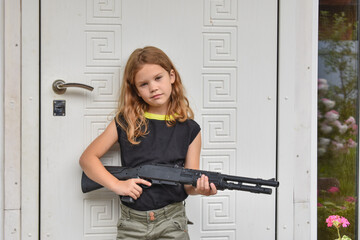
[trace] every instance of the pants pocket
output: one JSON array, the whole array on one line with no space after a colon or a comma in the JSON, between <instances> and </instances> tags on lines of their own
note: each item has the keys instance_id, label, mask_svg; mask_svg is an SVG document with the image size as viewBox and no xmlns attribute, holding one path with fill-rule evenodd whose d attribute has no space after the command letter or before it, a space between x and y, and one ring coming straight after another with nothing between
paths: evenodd
<instances>
[{"instance_id":1,"label":"pants pocket","mask_svg":"<svg viewBox=\"0 0 360 240\"><path fill-rule=\"evenodd\" d=\"M172 218L172 223L175 228L179 230L187 232L188 230L188 225L187 227L188 221L188 220L185 214L186 213L182 213L177 215Z\"/></svg>"},{"instance_id":2,"label":"pants pocket","mask_svg":"<svg viewBox=\"0 0 360 240\"><path fill-rule=\"evenodd\" d=\"M118 220L117 227L117 240L135 240L144 239L146 234L147 226L141 223L136 221L132 221L131 219L125 219L121 218Z\"/></svg>"},{"instance_id":3,"label":"pants pocket","mask_svg":"<svg viewBox=\"0 0 360 240\"><path fill-rule=\"evenodd\" d=\"M183 224L185 223L179 221L173 220L173 224L178 230L182 230L183 231L187 230L186 228L186 224Z\"/></svg>"}]
</instances>

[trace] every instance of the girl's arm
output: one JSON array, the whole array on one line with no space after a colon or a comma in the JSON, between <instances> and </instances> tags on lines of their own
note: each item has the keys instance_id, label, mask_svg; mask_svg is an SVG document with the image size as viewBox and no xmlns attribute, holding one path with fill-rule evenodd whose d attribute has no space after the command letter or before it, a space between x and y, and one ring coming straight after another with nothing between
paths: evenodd
<instances>
[{"instance_id":1,"label":"girl's arm","mask_svg":"<svg viewBox=\"0 0 360 240\"><path fill-rule=\"evenodd\" d=\"M142 179L131 179L124 181L120 181L106 170L100 160L101 157L116 143L118 138L115 120L113 120L108 126L103 133L96 138L86 149L81 156L79 161L80 165L87 176L94 181L114 192L119 195L129 196L136 200L140 196L142 192L142 188L137 184L144 184L150 186L150 183Z\"/></svg>"},{"instance_id":2,"label":"girl's arm","mask_svg":"<svg viewBox=\"0 0 360 240\"><path fill-rule=\"evenodd\" d=\"M185 161L185 168L194 169L198 170L199 168L200 162L201 140L201 133L199 132L195 139L193 141L189 146ZM195 195L199 194L208 196L216 194L217 192L216 186L212 183L209 184L208 177L204 175L202 175L202 177L198 179L196 188L190 185L184 185L185 191L190 195Z\"/></svg>"}]
</instances>

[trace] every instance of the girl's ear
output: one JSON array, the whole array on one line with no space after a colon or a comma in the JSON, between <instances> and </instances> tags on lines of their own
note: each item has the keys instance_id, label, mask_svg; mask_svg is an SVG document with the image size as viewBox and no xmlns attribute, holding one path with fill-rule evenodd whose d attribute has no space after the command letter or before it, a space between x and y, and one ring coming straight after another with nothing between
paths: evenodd
<instances>
[{"instance_id":1,"label":"girl's ear","mask_svg":"<svg viewBox=\"0 0 360 240\"><path fill-rule=\"evenodd\" d=\"M175 72L172 68L169 74L170 76L171 84L173 84L174 83L176 79L175 74Z\"/></svg>"}]
</instances>

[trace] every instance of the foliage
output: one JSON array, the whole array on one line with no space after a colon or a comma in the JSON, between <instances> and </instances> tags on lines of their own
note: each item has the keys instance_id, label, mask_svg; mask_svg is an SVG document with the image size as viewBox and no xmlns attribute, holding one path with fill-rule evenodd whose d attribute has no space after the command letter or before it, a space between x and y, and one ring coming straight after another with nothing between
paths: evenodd
<instances>
[{"instance_id":1,"label":"foliage","mask_svg":"<svg viewBox=\"0 0 360 240\"><path fill-rule=\"evenodd\" d=\"M338 237L339 237L338 240L351 240L348 236L344 235L341 238L340 229L341 227L345 228L349 226L350 224L348 220L344 217L337 215L331 215L326 219L327 227L334 227L336 228Z\"/></svg>"},{"instance_id":2,"label":"foliage","mask_svg":"<svg viewBox=\"0 0 360 240\"><path fill-rule=\"evenodd\" d=\"M323 46L319 51L319 56L324 62L327 72L336 77L336 82L329 83L326 79L319 78L318 83L318 181L318 239L334 239L338 234L339 228L329 228L324 224L327 218L332 215L344 216L349 219L350 225L343 232L348 238L355 239L356 186L357 133L358 127L356 119L357 93L357 79L358 73L356 69L358 53L355 51L354 42L341 40L347 32L356 30L356 24L349 24L344 13L336 14L331 16L326 12L321 12L320 17L320 21L327 21L327 24L332 25L331 35L320 37L324 39Z\"/></svg>"},{"instance_id":3,"label":"foliage","mask_svg":"<svg viewBox=\"0 0 360 240\"><path fill-rule=\"evenodd\" d=\"M332 202L324 202L324 204L318 206L318 239L335 239L334 236L338 236L339 229L335 228L329 228L326 224L326 220L330 216L335 214L341 216L346 216L349 223L348 227L342 229L342 233L346 236L351 239L355 239L355 202L349 202L345 201L343 206L337 205Z\"/></svg>"},{"instance_id":4,"label":"foliage","mask_svg":"<svg viewBox=\"0 0 360 240\"><path fill-rule=\"evenodd\" d=\"M357 23L349 23L346 18L344 12L331 16L325 11L321 11L320 16L320 21L325 22L331 21L330 26L331 24L333 30L329 36L328 34L326 40L321 42L325 45L319 50L319 54L324 61L327 73L334 73L338 74L338 84L331 85L329 96L332 100L336 101L339 108L339 112L341 116L355 116L355 108L353 107L356 102L357 90L357 76L358 74L356 70L357 60L357 52L353 50L356 49L355 41L350 41L342 40L342 36L349 31L356 31L357 27Z\"/></svg>"}]
</instances>

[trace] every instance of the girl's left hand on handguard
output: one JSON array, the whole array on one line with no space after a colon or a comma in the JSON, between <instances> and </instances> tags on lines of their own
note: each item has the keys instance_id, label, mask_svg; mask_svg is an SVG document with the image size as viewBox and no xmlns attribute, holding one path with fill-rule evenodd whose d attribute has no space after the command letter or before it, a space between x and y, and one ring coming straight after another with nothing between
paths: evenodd
<instances>
[{"instance_id":1,"label":"girl's left hand on handguard","mask_svg":"<svg viewBox=\"0 0 360 240\"><path fill-rule=\"evenodd\" d=\"M206 175L202 175L200 179L199 177L197 181L197 187L196 185L195 191L199 194L207 196L214 195L218 192L217 191L216 187L213 182L209 184L209 181L207 176Z\"/></svg>"}]
</instances>

